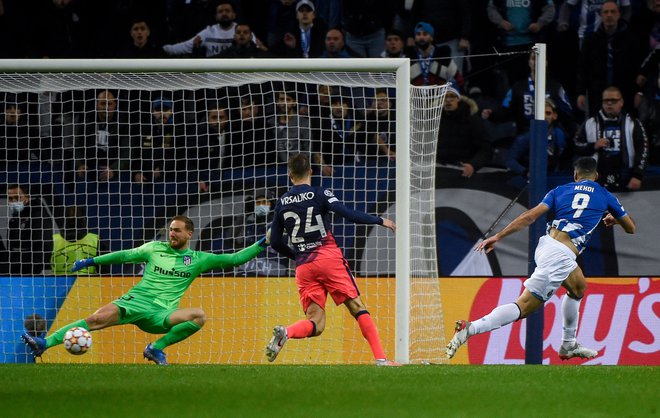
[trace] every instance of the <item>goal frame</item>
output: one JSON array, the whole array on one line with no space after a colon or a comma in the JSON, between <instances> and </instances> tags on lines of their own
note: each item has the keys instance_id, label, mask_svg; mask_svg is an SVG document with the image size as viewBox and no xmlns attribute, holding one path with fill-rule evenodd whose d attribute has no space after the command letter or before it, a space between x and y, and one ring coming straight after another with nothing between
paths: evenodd
<instances>
[{"instance_id":1,"label":"goal frame","mask_svg":"<svg viewBox=\"0 0 660 418\"><path fill-rule=\"evenodd\" d=\"M411 196L410 183L410 68L409 58L374 58L368 59L350 58L345 59L234 59L230 60L208 59L19 59L0 60L0 72L9 73L83 73L148 72L156 73L163 72L199 73L212 72L309 72L318 71L341 72L345 71L358 72L394 72L396 76L396 147L397 151L396 168L396 214L397 230L396 234L395 287L395 359L401 363L409 363L410 337L410 203Z\"/></svg>"}]
</instances>

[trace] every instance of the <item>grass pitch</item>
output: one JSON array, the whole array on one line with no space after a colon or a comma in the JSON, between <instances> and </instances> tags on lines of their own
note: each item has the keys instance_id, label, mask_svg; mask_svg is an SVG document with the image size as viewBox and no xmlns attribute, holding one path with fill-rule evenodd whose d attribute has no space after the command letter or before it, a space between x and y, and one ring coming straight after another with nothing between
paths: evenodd
<instances>
[{"instance_id":1,"label":"grass pitch","mask_svg":"<svg viewBox=\"0 0 660 418\"><path fill-rule=\"evenodd\" d=\"M5 417L189 417L496 417L660 417L660 369L656 367L610 366L571 367L543 366L406 366L398 368L378 368L374 366L223 366L210 365L158 367L154 365L64 365L47 364L13 365L0 365L0 412Z\"/></svg>"}]
</instances>

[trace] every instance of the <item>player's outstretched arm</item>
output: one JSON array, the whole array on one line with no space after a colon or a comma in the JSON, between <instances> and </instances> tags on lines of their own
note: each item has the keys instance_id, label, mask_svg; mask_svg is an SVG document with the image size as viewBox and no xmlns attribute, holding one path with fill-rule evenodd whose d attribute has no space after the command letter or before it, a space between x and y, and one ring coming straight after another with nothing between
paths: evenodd
<instances>
[{"instance_id":1,"label":"player's outstretched arm","mask_svg":"<svg viewBox=\"0 0 660 418\"><path fill-rule=\"evenodd\" d=\"M479 244L475 249L475 251L484 251L488 253L494 249L495 244L499 241L499 237L496 235L490 237L479 243Z\"/></svg>"},{"instance_id":2,"label":"player's outstretched arm","mask_svg":"<svg viewBox=\"0 0 660 418\"><path fill-rule=\"evenodd\" d=\"M377 224L385 226L384 224L385 218L380 218L382 217L372 215L361 211L354 210L349 208L339 201L335 201L330 205L329 209L334 212L349 220L358 224Z\"/></svg>"},{"instance_id":3,"label":"player's outstretched arm","mask_svg":"<svg viewBox=\"0 0 660 418\"><path fill-rule=\"evenodd\" d=\"M228 254L214 254L205 252L199 253L201 254L203 266L202 271L203 272L219 268L222 269L241 265L254 258L265 249L266 246L262 245L265 241L265 237L250 246L243 249L237 252Z\"/></svg>"},{"instance_id":4,"label":"player's outstretched arm","mask_svg":"<svg viewBox=\"0 0 660 418\"><path fill-rule=\"evenodd\" d=\"M485 250L487 254L493 249L496 243L501 239L520 230L525 228L530 225L549 210L549 207L542 202L535 207L526 211L513 220L512 222L499 232L491 237L488 238L478 245L475 250L480 251Z\"/></svg>"},{"instance_id":5,"label":"player's outstretched arm","mask_svg":"<svg viewBox=\"0 0 660 418\"><path fill-rule=\"evenodd\" d=\"M394 232L396 231L396 223L393 221L387 218L382 218L383 220L383 224L381 225L389 229Z\"/></svg>"}]
</instances>

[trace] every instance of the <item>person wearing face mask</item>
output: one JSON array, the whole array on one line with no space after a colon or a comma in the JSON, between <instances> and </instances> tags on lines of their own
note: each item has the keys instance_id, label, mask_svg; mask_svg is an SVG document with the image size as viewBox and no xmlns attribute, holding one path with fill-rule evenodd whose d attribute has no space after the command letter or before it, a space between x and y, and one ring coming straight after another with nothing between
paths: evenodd
<instances>
[{"instance_id":1,"label":"person wearing face mask","mask_svg":"<svg viewBox=\"0 0 660 418\"><path fill-rule=\"evenodd\" d=\"M274 196L272 192L265 190L258 190L254 195L254 209L245 216L243 220L239 220L234 240L235 248L255 242L266 234L273 217L273 200ZM277 252L269 247L255 258L249 261L236 269L245 275L264 276L282 276L288 274L288 260L279 256Z\"/></svg>"},{"instance_id":2,"label":"person wearing face mask","mask_svg":"<svg viewBox=\"0 0 660 418\"><path fill-rule=\"evenodd\" d=\"M10 184L7 188L7 199L11 214L8 224L7 233L7 262L2 264L2 270L3 274L28 276L38 274L43 271L52 251L52 221L50 215L37 199L31 199L27 187L17 184Z\"/></svg>"}]
</instances>

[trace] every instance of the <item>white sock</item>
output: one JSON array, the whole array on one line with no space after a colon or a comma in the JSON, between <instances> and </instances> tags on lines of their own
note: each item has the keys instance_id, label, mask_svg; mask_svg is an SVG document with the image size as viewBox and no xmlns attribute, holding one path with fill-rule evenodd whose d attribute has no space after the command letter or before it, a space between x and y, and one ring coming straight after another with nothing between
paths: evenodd
<instances>
[{"instance_id":1,"label":"white sock","mask_svg":"<svg viewBox=\"0 0 660 418\"><path fill-rule=\"evenodd\" d=\"M577 324L578 326L580 300L576 300L565 295L562 301L561 307L563 319L563 328L562 345L566 348L570 348L574 346L576 342Z\"/></svg>"},{"instance_id":2,"label":"white sock","mask_svg":"<svg viewBox=\"0 0 660 418\"><path fill-rule=\"evenodd\" d=\"M521 312L518 306L514 303L499 306L485 316L475 321L471 322L471 326L468 331L468 335L470 336L494 330L511 323L519 319Z\"/></svg>"}]
</instances>

